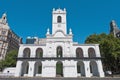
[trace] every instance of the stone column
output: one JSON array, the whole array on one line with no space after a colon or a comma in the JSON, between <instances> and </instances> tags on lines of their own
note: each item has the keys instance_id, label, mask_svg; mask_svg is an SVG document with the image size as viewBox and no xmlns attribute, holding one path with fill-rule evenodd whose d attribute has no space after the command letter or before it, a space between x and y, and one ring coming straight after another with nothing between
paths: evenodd
<instances>
[{"instance_id":1,"label":"stone column","mask_svg":"<svg viewBox=\"0 0 120 80\"><path fill-rule=\"evenodd\" d=\"M35 61L29 61L29 66L28 75L29 77L33 77L34 75L34 73Z\"/></svg>"},{"instance_id":2,"label":"stone column","mask_svg":"<svg viewBox=\"0 0 120 80\"><path fill-rule=\"evenodd\" d=\"M83 61L84 63L85 73L85 77L91 77L90 68L89 61Z\"/></svg>"},{"instance_id":3,"label":"stone column","mask_svg":"<svg viewBox=\"0 0 120 80\"><path fill-rule=\"evenodd\" d=\"M30 57L36 57L36 51L35 50L37 49L34 48L30 50L32 51L31 52Z\"/></svg>"},{"instance_id":4,"label":"stone column","mask_svg":"<svg viewBox=\"0 0 120 80\"><path fill-rule=\"evenodd\" d=\"M88 48L84 47L86 48L83 47L83 54L84 52L83 56L85 57L88 57Z\"/></svg>"},{"instance_id":5,"label":"stone column","mask_svg":"<svg viewBox=\"0 0 120 80\"><path fill-rule=\"evenodd\" d=\"M15 73L15 77L20 77L21 76L22 68L22 61L17 61L17 63Z\"/></svg>"},{"instance_id":6,"label":"stone column","mask_svg":"<svg viewBox=\"0 0 120 80\"><path fill-rule=\"evenodd\" d=\"M105 77L103 70L103 68L101 60L96 61L97 63L98 69L98 73L99 77Z\"/></svg>"},{"instance_id":7,"label":"stone column","mask_svg":"<svg viewBox=\"0 0 120 80\"><path fill-rule=\"evenodd\" d=\"M96 44L95 49L96 57L101 57L99 48L98 44Z\"/></svg>"}]
</instances>

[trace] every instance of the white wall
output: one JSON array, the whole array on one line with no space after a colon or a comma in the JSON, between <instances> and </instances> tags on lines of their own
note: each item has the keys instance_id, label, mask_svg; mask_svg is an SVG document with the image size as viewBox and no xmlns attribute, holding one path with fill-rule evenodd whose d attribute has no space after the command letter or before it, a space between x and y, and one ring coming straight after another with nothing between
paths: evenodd
<instances>
[{"instance_id":1,"label":"white wall","mask_svg":"<svg viewBox=\"0 0 120 80\"><path fill-rule=\"evenodd\" d=\"M5 68L3 71L3 73L8 74L15 74L16 67L8 67L10 68Z\"/></svg>"}]
</instances>

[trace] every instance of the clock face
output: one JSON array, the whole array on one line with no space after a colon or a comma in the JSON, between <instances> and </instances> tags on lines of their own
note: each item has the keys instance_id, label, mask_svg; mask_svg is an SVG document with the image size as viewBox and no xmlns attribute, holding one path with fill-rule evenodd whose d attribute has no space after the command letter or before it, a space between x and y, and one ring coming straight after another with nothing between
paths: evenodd
<instances>
[{"instance_id":1,"label":"clock face","mask_svg":"<svg viewBox=\"0 0 120 80\"><path fill-rule=\"evenodd\" d=\"M58 24L58 27L61 27L61 24Z\"/></svg>"}]
</instances>

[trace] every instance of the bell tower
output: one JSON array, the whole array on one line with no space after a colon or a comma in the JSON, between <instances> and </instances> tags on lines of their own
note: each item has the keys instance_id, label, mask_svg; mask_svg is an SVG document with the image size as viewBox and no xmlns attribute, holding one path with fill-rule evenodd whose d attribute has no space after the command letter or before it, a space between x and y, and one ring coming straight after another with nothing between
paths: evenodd
<instances>
[{"instance_id":1,"label":"bell tower","mask_svg":"<svg viewBox=\"0 0 120 80\"><path fill-rule=\"evenodd\" d=\"M60 9L55 9L57 10L53 9L52 16L52 34L53 36L56 32L60 31L64 34L67 34L66 27L66 9L64 7L64 10L63 10L59 8Z\"/></svg>"}]
</instances>

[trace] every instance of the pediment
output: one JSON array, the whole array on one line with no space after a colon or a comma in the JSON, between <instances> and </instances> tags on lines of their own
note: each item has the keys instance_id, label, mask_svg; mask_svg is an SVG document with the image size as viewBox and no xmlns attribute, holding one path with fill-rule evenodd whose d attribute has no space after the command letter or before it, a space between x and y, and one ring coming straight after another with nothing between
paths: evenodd
<instances>
[{"instance_id":1,"label":"pediment","mask_svg":"<svg viewBox=\"0 0 120 80\"><path fill-rule=\"evenodd\" d=\"M55 37L65 37L65 35L63 31L61 30L59 30L55 32L56 33L52 35Z\"/></svg>"}]
</instances>

